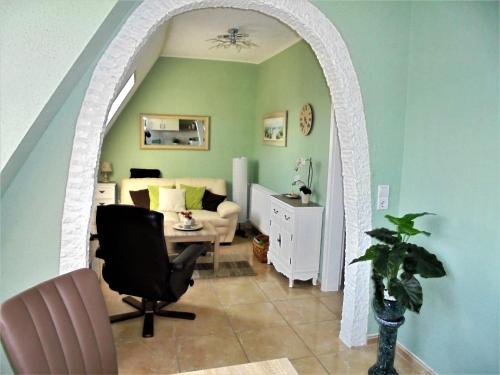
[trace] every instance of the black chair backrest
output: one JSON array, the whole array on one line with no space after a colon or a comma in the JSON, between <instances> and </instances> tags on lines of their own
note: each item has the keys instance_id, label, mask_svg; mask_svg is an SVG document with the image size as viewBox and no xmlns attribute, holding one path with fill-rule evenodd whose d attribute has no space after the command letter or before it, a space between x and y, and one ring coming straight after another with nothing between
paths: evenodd
<instances>
[{"instance_id":1,"label":"black chair backrest","mask_svg":"<svg viewBox=\"0 0 500 375\"><path fill-rule=\"evenodd\" d=\"M123 294L128 294L154 300L164 300L170 295L167 285L170 275L170 268L164 234L164 218L162 213L138 207L125 205L108 205L97 207L96 220L100 249L98 255L104 259L103 276L111 289Z\"/></svg>"}]
</instances>

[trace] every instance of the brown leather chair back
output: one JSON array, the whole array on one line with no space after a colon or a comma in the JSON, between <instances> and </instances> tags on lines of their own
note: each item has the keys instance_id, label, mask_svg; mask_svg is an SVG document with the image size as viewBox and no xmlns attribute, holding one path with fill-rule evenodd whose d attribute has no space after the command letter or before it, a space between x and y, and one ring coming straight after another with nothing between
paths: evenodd
<instances>
[{"instance_id":1,"label":"brown leather chair back","mask_svg":"<svg viewBox=\"0 0 500 375\"><path fill-rule=\"evenodd\" d=\"M16 373L56 373L117 374L116 353L109 318L96 275L92 270L81 269L44 282L5 301L0 308L0 333L6 350Z\"/></svg>"}]
</instances>

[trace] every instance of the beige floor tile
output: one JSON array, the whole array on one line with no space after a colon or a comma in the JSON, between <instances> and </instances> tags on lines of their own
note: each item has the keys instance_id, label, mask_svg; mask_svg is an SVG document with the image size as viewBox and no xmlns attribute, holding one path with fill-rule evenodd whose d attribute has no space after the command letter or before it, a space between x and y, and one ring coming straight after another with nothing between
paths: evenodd
<instances>
[{"instance_id":1,"label":"beige floor tile","mask_svg":"<svg viewBox=\"0 0 500 375\"><path fill-rule=\"evenodd\" d=\"M260 303L236 305L227 306L226 311L231 324L235 332L240 332L245 330L270 327L280 325L282 326L287 324L273 304L269 302L264 302Z\"/></svg>"},{"instance_id":2,"label":"beige floor tile","mask_svg":"<svg viewBox=\"0 0 500 375\"><path fill-rule=\"evenodd\" d=\"M289 288L288 281L284 282L275 280L266 280L267 281L262 281L258 280L256 281L259 286L269 300L274 301L306 298L315 296L312 293L312 288L305 288L297 287Z\"/></svg>"},{"instance_id":3,"label":"beige floor tile","mask_svg":"<svg viewBox=\"0 0 500 375\"><path fill-rule=\"evenodd\" d=\"M117 357L120 374L168 374L175 373L179 371L176 355L176 347L174 338L160 338L156 337L145 339L143 337L124 341L117 341L116 345L117 351Z\"/></svg>"},{"instance_id":4,"label":"beige floor tile","mask_svg":"<svg viewBox=\"0 0 500 375\"><path fill-rule=\"evenodd\" d=\"M233 331L228 318L222 308L214 307L196 307L183 305L179 303L172 307L172 310L185 311L196 313L196 320L171 319L174 324L175 336L180 337L178 336L211 335L233 335Z\"/></svg>"},{"instance_id":5,"label":"beige floor tile","mask_svg":"<svg viewBox=\"0 0 500 375\"><path fill-rule=\"evenodd\" d=\"M220 301L213 287L212 279L202 279L200 280L196 280L193 286L188 289L184 295L180 298L179 302L185 305L191 305L196 307L203 306L221 306Z\"/></svg>"},{"instance_id":6,"label":"beige floor tile","mask_svg":"<svg viewBox=\"0 0 500 375\"><path fill-rule=\"evenodd\" d=\"M338 352L342 350L346 350L347 348L341 341L339 338L340 326L340 322L336 319L331 321L326 321L294 325L293 328L315 355L331 352Z\"/></svg>"},{"instance_id":7,"label":"beige floor tile","mask_svg":"<svg viewBox=\"0 0 500 375\"><path fill-rule=\"evenodd\" d=\"M213 335L207 336L200 336L186 336L177 338L177 355L181 371L190 371L225 366L229 366L248 362L247 358L237 339L234 335L228 336L217 336Z\"/></svg>"},{"instance_id":8,"label":"beige floor tile","mask_svg":"<svg viewBox=\"0 0 500 375\"><path fill-rule=\"evenodd\" d=\"M396 355L395 363L394 365L396 369L400 375L414 375L429 374L425 369L418 364L419 363L409 361L399 355Z\"/></svg>"},{"instance_id":9,"label":"beige floor tile","mask_svg":"<svg viewBox=\"0 0 500 375\"><path fill-rule=\"evenodd\" d=\"M324 354L318 356L318 358L330 374L366 374L368 370L376 361L376 356L370 355L366 352L358 350L349 350L336 353Z\"/></svg>"},{"instance_id":10,"label":"beige floor tile","mask_svg":"<svg viewBox=\"0 0 500 375\"><path fill-rule=\"evenodd\" d=\"M222 305L227 305L244 304L260 302L266 302L266 297L260 289L250 277L241 277L239 278L232 278L228 281L223 279L214 280L213 286L218 297Z\"/></svg>"},{"instance_id":11,"label":"beige floor tile","mask_svg":"<svg viewBox=\"0 0 500 375\"><path fill-rule=\"evenodd\" d=\"M343 294L339 292L333 292L333 295L332 293L328 293L328 295L323 296L320 294L317 296L319 297L321 302L331 311L336 315L337 319L341 318L343 298Z\"/></svg>"},{"instance_id":12,"label":"beige floor tile","mask_svg":"<svg viewBox=\"0 0 500 375\"><path fill-rule=\"evenodd\" d=\"M291 328L287 326L274 327L244 331L237 334L250 362L274 359L285 357L291 359L311 356L311 353L307 347Z\"/></svg>"},{"instance_id":13,"label":"beige floor tile","mask_svg":"<svg viewBox=\"0 0 500 375\"><path fill-rule=\"evenodd\" d=\"M299 375L319 375L328 374L324 367L321 364L315 357L305 357L307 358L294 359L290 361L295 369Z\"/></svg>"},{"instance_id":14,"label":"beige floor tile","mask_svg":"<svg viewBox=\"0 0 500 375\"><path fill-rule=\"evenodd\" d=\"M279 311L287 321L289 324L295 324L333 320L337 317L325 306L320 302L319 298L307 298L303 299L296 299L273 302Z\"/></svg>"}]
</instances>

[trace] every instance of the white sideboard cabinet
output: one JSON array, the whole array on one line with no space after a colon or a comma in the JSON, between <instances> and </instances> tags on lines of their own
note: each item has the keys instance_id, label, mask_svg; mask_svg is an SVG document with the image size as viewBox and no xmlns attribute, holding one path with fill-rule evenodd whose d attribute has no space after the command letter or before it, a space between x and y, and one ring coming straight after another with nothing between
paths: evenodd
<instances>
[{"instance_id":1,"label":"white sideboard cabinet","mask_svg":"<svg viewBox=\"0 0 500 375\"><path fill-rule=\"evenodd\" d=\"M279 195L271 195L270 200L269 241L268 264L272 264L277 271L288 277L289 281L289 287L293 287L294 280L312 280L313 285L316 285L319 272L320 251L323 216L323 207L311 202L307 204L302 204L300 199L292 199Z\"/></svg>"}]
</instances>

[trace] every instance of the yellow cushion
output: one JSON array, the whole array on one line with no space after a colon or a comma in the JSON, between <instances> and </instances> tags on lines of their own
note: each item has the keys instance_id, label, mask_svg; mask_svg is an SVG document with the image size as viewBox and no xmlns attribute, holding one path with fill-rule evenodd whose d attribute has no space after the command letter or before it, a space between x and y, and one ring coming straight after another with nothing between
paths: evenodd
<instances>
[{"instance_id":1,"label":"yellow cushion","mask_svg":"<svg viewBox=\"0 0 500 375\"><path fill-rule=\"evenodd\" d=\"M202 209L202 199L205 192L205 186L198 187L180 184L180 188L185 190L185 205L187 210L198 210Z\"/></svg>"}]
</instances>

